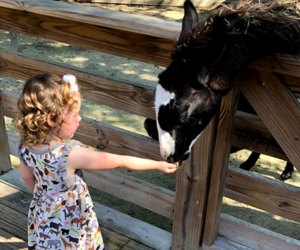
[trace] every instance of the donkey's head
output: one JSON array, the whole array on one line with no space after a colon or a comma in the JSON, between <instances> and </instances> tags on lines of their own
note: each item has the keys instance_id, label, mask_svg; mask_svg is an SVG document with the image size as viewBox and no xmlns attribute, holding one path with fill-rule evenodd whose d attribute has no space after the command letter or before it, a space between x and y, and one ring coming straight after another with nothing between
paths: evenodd
<instances>
[{"instance_id":1,"label":"donkey's head","mask_svg":"<svg viewBox=\"0 0 300 250\"><path fill-rule=\"evenodd\" d=\"M260 57L276 52L287 52L291 48L299 47L299 38L300 34L299 19L290 21L287 17L294 12L290 9L272 4L260 6L256 4L245 4L231 8L221 8L210 15L205 22L199 24L197 13L192 3L186 0L184 6L184 15L181 32L175 50L172 55L172 62L159 76L159 82L155 91L155 100L156 122L160 146L161 156L170 162L182 162L188 157L194 142L217 112L222 98L232 87L235 77L242 67Z\"/></svg>"},{"instance_id":2,"label":"donkey's head","mask_svg":"<svg viewBox=\"0 0 300 250\"><path fill-rule=\"evenodd\" d=\"M227 83L221 85L214 75L214 65L222 51L212 50L208 44L203 44L199 43L195 47L189 43L193 31L197 26L200 33L203 27L198 26L198 17L195 9L191 2L186 1L184 7L185 13L182 25L182 30L175 50L172 56L172 63L159 76L159 83L156 88L155 93L155 108L158 134L160 145L161 156L171 162L174 162L186 160L189 155L192 145L217 111L221 100L222 92L227 91ZM213 88L209 86L212 80L221 86ZM214 49L223 50L223 47ZM207 43L207 41L202 42Z\"/></svg>"}]
</instances>

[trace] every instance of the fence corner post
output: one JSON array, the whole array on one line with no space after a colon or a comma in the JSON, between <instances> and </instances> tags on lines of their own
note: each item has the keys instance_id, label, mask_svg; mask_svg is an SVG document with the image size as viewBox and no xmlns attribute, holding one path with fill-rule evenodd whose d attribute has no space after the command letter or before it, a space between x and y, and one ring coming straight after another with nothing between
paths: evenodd
<instances>
[{"instance_id":1,"label":"fence corner post","mask_svg":"<svg viewBox=\"0 0 300 250\"><path fill-rule=\"evenodd\" d=\"M3 173L8 171L12 168L10 160L10 152L9 147L7 134L5 125L4 114L3 104L2 97L2 93L0 89L0 92L0 137L0 174L4 174Z\"/></svg>"}]
</instances>

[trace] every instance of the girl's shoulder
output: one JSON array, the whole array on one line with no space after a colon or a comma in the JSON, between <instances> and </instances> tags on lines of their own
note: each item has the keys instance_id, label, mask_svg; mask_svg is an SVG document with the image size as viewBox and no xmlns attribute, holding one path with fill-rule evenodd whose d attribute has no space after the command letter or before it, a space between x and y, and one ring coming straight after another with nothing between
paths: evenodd
<instances>
[{"instance_id":1,"label":"girl's shoulder","mask_svg":"<svg viewBox=\"0 0 300 250\"><path fill-rule=\"evenodd\" d=\"M82 148L83 144L81 142L74 140L70 140L68 141L63 143L59 143L51 146L47 144L40 144L32 146L23 145L19 145L19 150L22 151L29 151L36 154L42 154L55 151L61 149L71 149L76 146L81 146Z\"/></svg>"},{"instance_id":2,"label":"girl's shoulder","mask_svg":"<svg viewBox=\"0 0 300 250\"><path fill-rule=\"evenodd\" d=\"M69 149L70 150L74 148L75 147L84 147L84 145L80 142L76 140L72 140L74 139L67 141L64 145L66 149Z\"/></svg>"},{"instance_id":3,"label":"girl's shoulder","mask_svg":"<svg viewBox=\"0 0 300 250\"><path fill-rule=\"evenodd\" d=\"M46 144L41 144L32 146L24 145L19 145L18 152L20 159L24 161L24 157L34 155L32 156L42 157L45 155L49 154L54 155L57 157L64 155L68 155L73 148L77 146L81 147L84 145L78 141L74 140L70 140L66 142L53 145L50 146Z\"/></svg>"},{"instance_id":4,"label":"girl's shoulder","mask_svg":"<svg viewBox=\"0 0 300 250\"><path fill-rule=\"evenodd\" d=\"M71 151L72 151L72 149L80 147L84 147L84 146L81 142L74 140L70 140L64 144L62 151L62 163L66 164L67 161Z\"/></svg>"},{"instance_id":5,"label":"girl's shoulder","mask_svg":"<svg viewBox=\"0 0 300 250\"><path fill-rule=\"evenodd\" d=\"M49 147L49 145L43 146L37 145L33 146L25 145L20 145L18 151L19 159L26 165L30 167L39 163L43 163L52 164L59 161L58 160L64 150L64 144L58 144L52 147Z\"/></svg>"}]
</instances>

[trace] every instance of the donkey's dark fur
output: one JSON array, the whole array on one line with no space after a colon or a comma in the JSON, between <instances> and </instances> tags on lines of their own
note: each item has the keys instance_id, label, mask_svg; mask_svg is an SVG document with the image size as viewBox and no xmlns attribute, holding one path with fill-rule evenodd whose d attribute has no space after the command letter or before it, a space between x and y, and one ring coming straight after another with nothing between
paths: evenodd
<instances>
[{"instance_id":1,"label":"donkey's dark fur","mask_svg":"<svg viewBox=\"0 0 300 250\"><path fill-rule=\"evenodd\" d=\"M219 8L210 15L204 23L198 23L198 15L191 1L186 0L184 6L185 13L183 18L182 29L177 45L172 55L172 62L159 76L159 83L155 92L155 105L161 153L162 157L171 162L183 161L187 158L195 140L217 112L222 98L232 88L235 78L242 68L259 58L276 53L284 53L293 54L300 49L300 15L295 3L284 3L280 4L275 1L246 1L242 1L230 6Z\"/></svg>"}]
</instances>

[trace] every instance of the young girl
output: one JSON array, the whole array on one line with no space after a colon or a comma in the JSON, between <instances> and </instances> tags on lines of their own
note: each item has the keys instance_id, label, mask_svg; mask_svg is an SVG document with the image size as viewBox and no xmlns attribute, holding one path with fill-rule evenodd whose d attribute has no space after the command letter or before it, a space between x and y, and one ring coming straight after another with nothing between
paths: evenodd
<instances>
[{"instance_id":1,"label":"young girl","mask_svg":"<svg viewBox=\"0 0 300 250\"><path fill-rule=\"evenodd\" d=\"M83 178L81 170L94 170L124 168L135 170L157 170L167 173L173 173L176 169L176 165L161 161L157 161L134 157L101 152L89 149L77 141L71 139L79 125L81 118L79 114L81 101L75 76L65 75L61 77L51 74L41 74L26 81L23 91L18 102L20 117L16 123L21 136L19 152L21 161L20 168L20 175L28 186L33 192L33 199L30 205L28 217L28 245L30 249L104 249L104 245L96 215L94 211L92 201L86 184Z\"/></svg>"}]
</instances>

